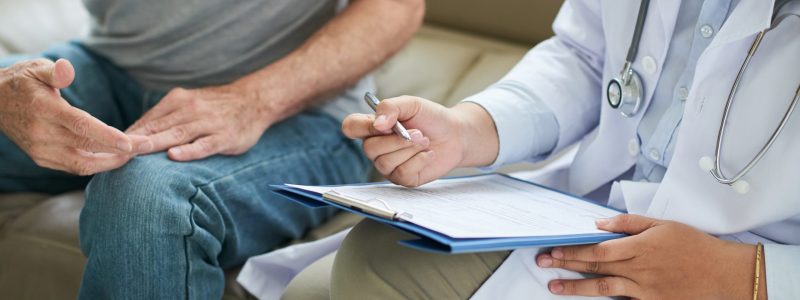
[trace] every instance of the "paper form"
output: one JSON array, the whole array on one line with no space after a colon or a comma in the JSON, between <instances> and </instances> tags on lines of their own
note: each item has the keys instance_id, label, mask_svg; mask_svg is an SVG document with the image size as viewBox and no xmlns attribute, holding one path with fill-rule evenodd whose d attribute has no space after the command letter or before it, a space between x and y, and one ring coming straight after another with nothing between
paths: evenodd
<instances>
[{"instance_id":1,"label":"paper form","mask_svg":"<svg viewBox=\"0 0 800 300\"><path fill-rule=\"evenodd\" d=\"M418 225L454 238L490 238L513 237L551 236L602 233L606 232L596 229L594 221L599 218L608 218L619 214L619 212L567 195L497 174L480 176L438 180L418 188L406 188L390 184L352 186L318 187L294 185L289 186L322 194L333 191L368 205L389 209L402 215L402 220Z\"/></svg>"}]
</instances>

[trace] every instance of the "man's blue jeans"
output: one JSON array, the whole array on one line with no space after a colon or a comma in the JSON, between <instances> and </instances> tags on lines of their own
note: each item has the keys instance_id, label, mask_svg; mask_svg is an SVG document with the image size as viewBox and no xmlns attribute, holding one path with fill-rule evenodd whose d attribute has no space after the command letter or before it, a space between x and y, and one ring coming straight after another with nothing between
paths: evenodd
<instances>
[{"instance_id":1,"label":"man's blue jeans","mask_svg":"<svg viewBox=\"0 0 800 300\"><path fill-rule=\"evenodd\" d=\"M121 168L94 176L86 189L86 203L80 218L80 244L88 258L80 293L81 299L221 299L224 285L223 269L241 264L250 256L266 252L289 240L301 237L306 230L321 223L334 213L331 209L311 210L281 198L270 192L269 185L278 183L335 184L358 182L366 179L369 166L358 145L340 134L338 120L319 112L304 112L271 127L250 151L240 156L216 156L203 160L186 163L171 162L163 153L137 157ZM65 44L46 51L43 56L50 59L68 58L76 68L77 78L71 87L61 92L72 105L87 111L112 126L124 129L160 100L165 92L144 90L113 64L75 44ZM39 168L7 138L0 133L0 192L36 191L54 193L83 188L89 179ZM17 56L0 60L0 66L6 66L30 57Z\"/></svg>"}]
</instances>

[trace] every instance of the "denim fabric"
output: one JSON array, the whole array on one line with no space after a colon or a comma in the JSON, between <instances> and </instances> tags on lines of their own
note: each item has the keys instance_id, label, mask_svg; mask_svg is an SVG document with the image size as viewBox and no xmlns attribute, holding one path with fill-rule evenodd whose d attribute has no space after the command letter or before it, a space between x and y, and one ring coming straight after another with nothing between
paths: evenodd
<instances>
[{"instance_id":1,"label":"denim fabric","mask_svg":"<svg viewBox=\"0 0 800 300\"><path fill-rule=\"evenodd\" d=\"M216 156L200 161L181 163L171 161L162 153L138 157L119 169L96 175L88 185L85 205L80 218L80 246L88 257L80 294L80 299L220 299L224 288L223 269L241 264L250 256L268 251L291 239L301 237L306 230L321 223L333 214L331 209L311 210L270 193L269 185L287 182L307 184L337 184L364 181L370 167L358 144L340 134L338 121L323 113L309 110L270 128L250 151L240 156ZM121 71L105 60L90 53L77 44L69 44L46 51L45 58L69 58L78 70L75 85L61 92L69 102L118 128L126 127L163 96L163 92L143 90ZM39 168L6 139L0 136L0 190L59 192L83 187L87 179ZM3 62L7 65L25 57L15 57Z\"/></svg>"}]
</instances>

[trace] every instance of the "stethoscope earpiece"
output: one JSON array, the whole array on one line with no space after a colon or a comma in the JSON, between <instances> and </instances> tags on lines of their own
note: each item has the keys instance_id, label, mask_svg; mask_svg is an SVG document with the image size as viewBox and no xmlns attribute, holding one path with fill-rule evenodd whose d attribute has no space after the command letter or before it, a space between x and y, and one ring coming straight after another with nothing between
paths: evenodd
<instances>
[{"instance_id":1,"label":"stethoscope earpiece","mask_svg":"<svg viewBox=\"0 0 800 300\"><path fill-rule=\"evenodd\" d=\"M750 190L750 186L748 182L740 179L732 183L731 186L734 191L739 194L747 194Z\"/></svg>"},{"instance_id":2,"label":"stethoscope earpiece","mask_svg":"<svg viewBox=\"0 0 800 300\"><path fill-rule=\"evenodd\" d=\"M722 183L729 185L736 193L741 194L747 194L750 190L750 186L748 182L744 180L740 179L735 180L731 181L722 177L717 170L715 166L715 161L712 157L708 156L703 156L699 161L699 165L700 169L711 174L714 178Z\"/></svg>"},{"instance_id":3,"label":"stethoscope earpiece","mask_svg":"<svg viewBox=\"0 0 800 300\"><path fill-rule=\"evenodd\" d=\"M699 165L701 169L702 170L706 172L712 172L714 169L714 159L709 156L703 156L699 161Z\"/></svg>"}]
</instances>

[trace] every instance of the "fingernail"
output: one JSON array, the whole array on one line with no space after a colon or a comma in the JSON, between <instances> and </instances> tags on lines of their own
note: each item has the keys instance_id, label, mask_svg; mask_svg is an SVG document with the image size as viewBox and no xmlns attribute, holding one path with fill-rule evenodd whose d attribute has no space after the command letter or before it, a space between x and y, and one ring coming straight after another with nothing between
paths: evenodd
<instances>
[{"instance_id":1,"label":"fingernail","mask_svg":"<svg viewBox=\"0 0 800 300\"><path fill-rule=\"evenodd\" d=\"M152 151L152 150L154 146L152 142L150 141L146 141L148 142L142 143L138 146L137 152L147 152Z\"/></svg>"},{"instance_id":2,"label":"fingernail","mask_svg":"<svg viewBox=\"0 0 800 300\"><path fill-rule=\"evenodd\" d=\"M376 126L384 125L384 124L386 121L386 116L382 115L381 115L377 117L374 123L375 127Z\"/></svg>"},{"instance_id":3,"label":"fingernail","mask_svg":"<svg viewBox=\"0 0 800 300\"><path fill-rule=\"evenodd\" d=\"M416 144L422 144L424 137L420 131L413 131L410 133L411 141L414 142Z\"/></svg>"},{"instance_id":4,"label":"fingernail","mask_svg":"<svg viewBox=\"0 0 800 300\"><path fill-rule=\"evenodd\" d=\"M551 256L558 259L562 259L564 256L563 250L560 248L554 248L551 252Z\"/></svg>"},{"instance_id":5,"label":"fingernail","mask_svg":"<svg viewBox=\"0 0 800 300\"><path fill-rule=\"evenodd\" d=\"M548 257L550 256L546 256L542 255L544 256L540 256L538 263L540 267L548 267L552 266L553 262L552 258Z\"/></svg>"},{"instance_id":6,"label":"fingernail","mask_svg":"<svg viewBox=\"0 0 800 300\"><path fill-rule=\"evenodd\" d=\"M174 156L179 156L182 152L182 150L178 148L173 148L168 151Z\"/></svg>"},{"instance_id":7,"label":"fingernail","mask_svg":"<svg viewBox=\"0 0 800 300\"><path fill-rule=\"evenodd\" d=\"M610 219L604 218L603 219L599 219L595 220L596 226L599 227L603 227L609 224L610 223Z\"/></svg>"},{"instance_id":8,"label":"fingernail","mask_svg":"<svg viewBox=\"0 0 800 300\"><path fill-rule=\"evenodd\" d=\"M550 291L554 293L561 293L564 289L564 287L562 283L557 281L550 283Z\"/></svg>"},{"instance_id":9,"label":"fingernail","mask_svg":"<svg viewBox=\"0 0 800 300\"><path fill-rule=\"evenodd\" d=\"M425 137L423 137L421 141L417 144L418 147L422 149L426 148L430 146L430 142L429 138Z\"/></svg>"},{"instance_id":10,"label":"fingernail","mask_svg":"<svg viewBox=\"0 0 800 300\"><path fill-rule=\"evenodd\" d=\"M117 148L120 150L127 152L131 152L132 150L132 145L128 142L122 142L122 141L117 143Z\"/></svg>"}]
</instances>

